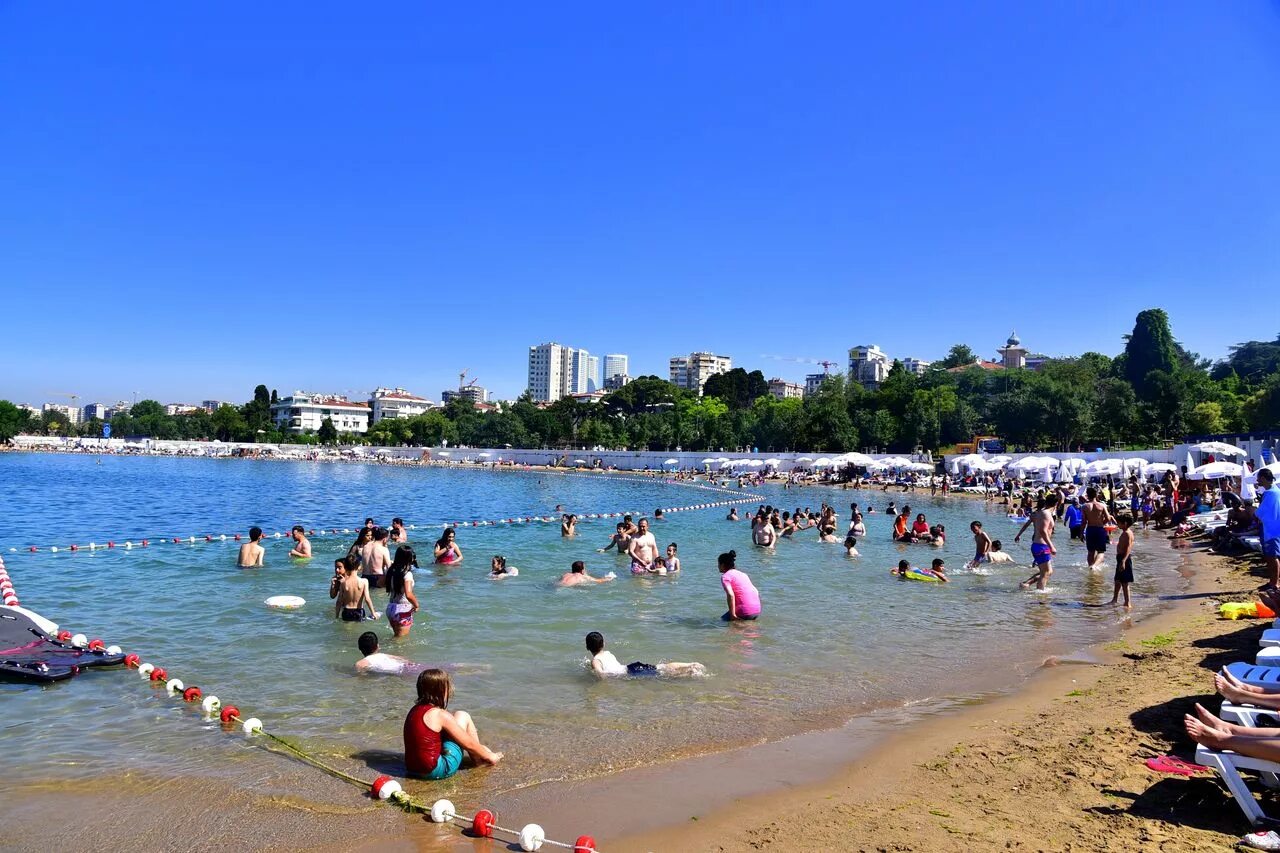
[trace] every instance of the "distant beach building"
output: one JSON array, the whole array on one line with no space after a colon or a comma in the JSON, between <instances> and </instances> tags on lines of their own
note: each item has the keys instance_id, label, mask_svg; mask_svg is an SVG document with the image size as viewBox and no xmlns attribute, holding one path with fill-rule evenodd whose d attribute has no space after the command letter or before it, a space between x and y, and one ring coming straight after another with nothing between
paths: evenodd
<instances>
[{"instance_id":1,"label":"distant beach building","mask_svg":"<svg viewBox=\"0 0 1280 853\"><path fill-rule=\"evenodd\" d=\"M629 376L629 356L625 354L607 354L604 358L604 362L603 381L606 387L609 380L614 377L619 376Z\"/></svg>"},{"instance_id":2,"label":"distant beach building","mask_svg":"<svg viewBox=\"0 0 1280 853\"><path fill-rule=\"evenodd\" d=\"M773 378L768 380L768 389L770 394L775 398L779 400L804 397L805 393L806 387L798 383L794 383L786 381L780 378Z\"/></svg>"},{"instance_id":3,"label":"distant beach building","mask_svg":"<svg viewBox=\"0 0 1280 853\"><path fill-rule=\"evenodd\" d=\"M51 412L63 415L67 422L74 425L81 423L82 412L81 408L57 403L45 403L42 407L42 412Z\"/></svg>"},{"instance_id":4,"label":"distant beach building","mask_svg":"<svg viewBox=\"0 0 1280 853\"><path fill-rule=\"evenodd\" d=\"M298 434L318 432L324 419L330 418L335 428L340 432L365 433L369 425L370 406L365 403L349 401L345 396L325 395L296 391L291 395L281 398L271 406L272 418L277 427L282 431Z\"/></svg>"},{"instance_id":5,"label":"distant beach building","mask_svg":"<svg viewBox=\"0 0 1280 853\"><path fill-rule=\"evenodd\" d=\"M623 387L632 381L632 377L625 373L615 374L606 378L604 384L605 391L615 391Z\"/></svg>"},{"instance_id":6,"label":"distant beach building","mask_svg":"<svg viewBox=\"0 0 1280 853\"><path fill-rule=\"evenodd\" d=\"M587 359L587 390L590 392L601 390L603 384L600 372L601 365L599 357L589 355Z\"/></svg>"},{"instance_id":7,"label":"distant beach building","mask_svg":"<svg viewBox=\"0 0 1280 853\"><path fill-rule=\"evenodd\" d=\"M224 401L214 400L205 400L200 403L200 408L211 414L224 405L230 405Z\"/></svg>"},{"instance_id":8,"label":"distant beach building","mask_svg":"<svg viewBox=\"0 0 1280 853\"><path fill-rule=\"evenodd\" d=\"M1004 347L997 349L1001 366L1005 369L1022 369L1037 370L1050 358L1046 355L1032 352L1022 344L1015 330L1008 338Z\"/></svg>"},{"instance_id":9,"label":"distant beach building","mask_svg":"<svg viewBox=\"0 0 1280 853\"><path fill-rule=\"evenodd\" d=\"M200 410L200 407L189 404L172 403L165 405L165 411L167 415L174 416L190 414Z\"/></svg>"},{"instance_id":10,"label":"distant beach building","mask_svg":"<svg viewBox=\"0 0 1280 853\"><path fill-rule=\"evenodd\" d=\"M370 414L370 425L385 419L406 419L424 414L436 405L432 400L412 394L403 388L377 388L371 394L368 403Z\"/></svg>"},{"instance_id":11,"label":"distant beach building","mask_svg":"<svg viewBox=\"0 0 1280 853\"><path fill-rule=\"evenodd\" d=\"M669 373L670 381L679 387L700 395L706 382L711 376L732 370L732 358L707 352L695 352L686 357L672 357L669 362Z\"/></svg>"},{"instance_id":12,"label":"distant beach building","mask_svg":"<svg viewBox=\"0 0 1280 853\"><path fill-rule=\"evenodd\" d=\"M804 396L810 396L816 393L822 385L829 377L829 373L806 374L803 393Z\"/></svg>"},{"instance_id":13,"label":"distant beach building","mask_svg":"<svg viewBox=\"0 0 1280 853\"><path fill-rule=\"evenodd\" d=\"M446 390L442 392L442 402L446 404L456 399L464 399L477 406L487 403L489 399L489 393L487 389L473 383L454 390Z\"/></svg>"},{"instance_id":14,"label":"distant beach building","mask_svg":"<svg viewBox=\"0 0 1280 853\"><path fill-rule=\"evenodd\" d=\"M850 381L857 382L869 390L875 390L887 377L893 361L874 344L851 347L849 351L848 374Z\"/></svg>"},{"instance_id":15,"label":"distant beach building","mask_svg":"<svg viewBox=\"0 0 1280 853\"><path fill-rule=\"evenodd\" d=\"M82 421L85 422L96 419L101 420L106 420L107 416L108 408L105 404L97 403L90 403L82 407Z\"/></svg>"},{"instance_id":16,"label":"distant beach building","mask_svg":"<svg viewBox=\"0 0 1280 853\"><path fill-rule=\"evenodd\" d=\"M932 362L910 357L901 359L901 364L906 371L917 376L922 376L928 369Z\"/></svg>"},{"instance_id":17,"label":"distant beach building","mask_svg":"<svg viewBox=\"0 0 1280 853\"><path fill-rule=\"evenodd\" d=\"M572 394L588 393L593 390L592 383L599 387L599 360L584 349L577 349L551 342L529 348L527 391L534 402L551 402Z\"/></svg>"},{"instance_id":18,"label":"distant beach building","mask_svg":"<svg viewBox=\"0 0 1280 853\"><path fill-rule=\"evenodd\" d=\"M117 401L116 403L107 408L106 419L110 420L121 414L127 414L131 409L131 404L126 401Z\"/></svg>"}]
</instances>

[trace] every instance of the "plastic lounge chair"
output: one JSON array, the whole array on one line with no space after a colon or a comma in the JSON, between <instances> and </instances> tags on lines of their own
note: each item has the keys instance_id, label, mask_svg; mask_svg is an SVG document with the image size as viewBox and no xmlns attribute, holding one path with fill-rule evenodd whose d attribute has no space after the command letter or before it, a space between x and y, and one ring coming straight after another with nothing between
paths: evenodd
<instances>
[{"instance_id":1,"label":"plastic lounge chair","mask_svg":"<svg viewBox=\"0 0 1280 853\"><path fill-rule=\"evenodd\" d=\"M1280 723L1280 711L1247 704L1239 704L1223 701L1218 716L1228 722L1251 727L1258 727L1261 721L1266 721L1273 724ZM1280 736L1280 727L1276 732Z\"/></svg>"},{"instance_id":2,"label":"plastic lounge chair","mask_svg":"<svg viewBox=\"0 0 1280 853\"><path fill-rule=\"evenodd\" d=\"M1242 682L1251 686L1280 688L1280 666L1260 666L1242 662L1235 662L1226 666L1225 670Z\"/></svg>"},{"instance_id":3,"label":"plastic lounge chair","mask_svg":"<svg viewBox=\"0 0 1280 853\"><path fill-rule=\"evenodd\" d=\"M1255 826L1274 821L1266 815L1240 775L1240 770L1247 770L1264 774L1269 774L1273 777L1280 772L1280 764L1246 756L1230 751L1219 751L1200 745L1195 752L1195 762L1212 768L1221 778L1251 824Z\"/></svg>"}]
</instances>

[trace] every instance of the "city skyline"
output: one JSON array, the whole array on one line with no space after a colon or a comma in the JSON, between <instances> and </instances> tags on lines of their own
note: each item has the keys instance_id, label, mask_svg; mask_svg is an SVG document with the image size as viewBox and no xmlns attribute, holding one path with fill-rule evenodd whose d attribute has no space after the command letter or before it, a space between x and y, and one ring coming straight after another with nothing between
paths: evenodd
<instances>
[{"instance_id":1,"label":"city skyline","mask_svg":"<svg viewBox=\"0 0 1280 853\"><path fill-rule=\"evenodd\" d=\"M662 375L671 355L695 348L734 355L735 363L795 381L806 371L757 361L757 352L846 364L848 346L877 342L889 353L934 361L959 342L988 357L1012 329L1045 354L1118 353L1140 309L1162 306L1185 347L1215 360L1237 341L1274 339L1277 329L1255 305L1274 289L1280 165L1274 157L1280 16L1270 4L1172 4L1150 7L930 7L928 28L914 9L821 3L795 10L619 9L516 11L484 26L462 10L397 7L357 16L228 7L213 17L195 9L6 7L0 34L0 84L6 92L0 154L11 165L0 207L0 277L11 322L0 337L0 397L38 403L74 392L82 401L240 399L256 384L359 394L393 383L435 398L465 367L500 399L517 397L526 382L520 351L538 340L566 340L595 353L628 352L632 375Z\"/></svg>"}]
</instances>

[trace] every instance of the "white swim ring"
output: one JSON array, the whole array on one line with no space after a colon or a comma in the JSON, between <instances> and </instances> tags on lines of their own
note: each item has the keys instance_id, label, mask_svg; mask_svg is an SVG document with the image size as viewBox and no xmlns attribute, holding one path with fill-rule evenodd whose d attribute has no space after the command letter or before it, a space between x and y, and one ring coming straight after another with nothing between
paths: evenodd
<instances>
[{"instance_id":1,"label":"white swim ring","mask_svg":"<svg viewBox=\"0 0 1280 853\"><path fill-rule=\"evenodd\" d=\"M300 608L305 605L306 601L302 597L290 595L278 595L267 598L264 603L270 608L291 610Z\"/></svg>"}]
</instances>

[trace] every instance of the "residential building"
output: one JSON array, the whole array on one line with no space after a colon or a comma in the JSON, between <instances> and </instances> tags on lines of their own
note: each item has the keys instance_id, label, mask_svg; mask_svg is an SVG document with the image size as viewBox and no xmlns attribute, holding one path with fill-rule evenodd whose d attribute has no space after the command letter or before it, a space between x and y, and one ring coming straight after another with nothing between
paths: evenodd
<instances>
[{"instance_id":1,"label":"residential building","mask_svg":"<svg viewBox=\"0 0 1280 853\"><path fill-rule=\"evenodd\" d=\"M181 404L173 403L165 405L165 411L167 415L172 416L190 414L198 411L200 407L188 404Z\"/></svg>"},{"instance_id":2,"label":"residential building","mask_svg":"<svg viewBox=\"0 0 1280 853\"><path fill-rule=\"evenodd\" d=\"M30 415L38 417L41 413L40 409L30 404L24 403L16 403L17 408L26 412Z\"/></svg>"},{"instance_id":3,"label":"residential building","mask_svg":"<svg viewBox=\"0 0 1280 853\"><path fill-rule=\"evenodd\" d=\"M42 407L42 412L53 412L63 415L69 424L75 425L81 422L82 411L80 407L74 407L67 405L56 403L45 403Z\"/></svg>"},{"instance_id":4,"label":"residential building","mask_svg":"<svg viewBox=\"0 0 1280 853\"><path fill-rule=\"evenodd\" d=\"M975 367L990 371L1004 369L1002 364L995 362L980 359L970 364L948 368L946 372L951 373L961 373Z\"/></svg>"},{"instance_id":5,"label":"residential building","mask_svg":"<svg viewBox=\"0 0 1280 853\"><path fill-rule=\"evenodd\" d=\"M368 402L370 413L370 425L385 419L405 419L424 414L436 405L429 399L414 395L402 388L379 388L373 391Z\"/></svg>"},{"instance_id":6,"label":"residential building","mask_svg":"<svg viewBox=\"0 0 1280 853\"><path fill-rule=\"evenodd\" d=\"M910 357L906 357L900 360L904 370L917 376L922 376L928 369L932 362Z\"/></svg>"},{"instance_id":7,"label":"residential building","mask_svg":"<svg viewBox=\"0 0 1280 853\"><path fill-rule=\"evenodd\" d=\"M131 409L131 403L124 401L118 401L107 408L106 417L109 420L120 414L128 414Z\"/></svg>"},{"instance_id":8,"label":"residential building","mask_svg":"<svg viewBox=\"0 0 1280 853\"><path fill-rule=\"evenodd\" d=\"M602 390L584 393L567 395L580 403L587 403L600 402L607 393Z\"/></svg>"},{"instance_id":9,"label":"residential building","mask_svg":"<svg viewBox=\"0 0 1280 853\"><path fill-rule=\"evenodd\" d=\"M717 355L707 352L695 352L686 357L672 357L669 362L669 371L670 381L677 386L701 395L707 379L714 375L732 370L732 357Z\"/></svg>"},{"instance_id":10,"label":"residential building","mask_svg":"<svg viewBox=\"0 0 1280 853\"><path fill-rule=\"evenodd\" d=\"M602 389L603 383L601 375L601 365L599 356L588 356L587 361L587 383L589 392L594 392Z\"/></svg>"},{"instance_id":11,"label":"residential building","mask_svg":"<svg viewBox=\"0 0 1280 853\"><path fill-rule=\"evenodd\" d=\"M604 384L605 391L616 391L632 381L632 377L625 373L616 374L606 377Z\"/></svg>"},{"instance_id":12,"label":"residential building","mask_svg":"<svg viewBox=\"0 0 1280 853\"><path fill-rule=\"evenodd\" d=\"M892 364L891 359L876 345L858 345L849 350L849 366L848 375L851 382L857 382L870 390L879 386L887 376Z\"/></svg>"},{"instance_id":13,"label":"residential building","mask_svg":"<svg viewBox=\"0 0 1280 853\"><path fill-rule=\"evenodd\" d=\"M105 420L107 417L108 408L104 404L98 403L90 403L82 407L82 422L86 422L94 419Z\"/></svg>"},{"instance_id":14,"label":"residential building","mask_svg":"<svg viewBox=\"0 0 1280 853\"><path fill-rule=\"evenodd\" d=\"M821 386L829 377L829 373L806 374L803 395L810 396L818 391Z\"/></svg>"},{"instance_id":15,"label":"residential building","mask_svg":"<svg viewBox=\"0 0 1280 853\"><path fill-rule=\"evenodd\" d=\"M200 403L200 408L211 414L224 405L232 405L224 401L214 400L205 400Z\"/></svg>"},{"instance_id":16,"label":"residential building","mask_svg":"<svg viewBox=\"0 0 1280 853\"><path fill-rule=\"evenodd\" d=\"M283 431L298 434L318 432L325 418L329 418L338 432L365 433L369 425L370 406L362 402L353 402L342 396L332 396L296 391L291 395L281 398L271 405L272 418L277 427Z\"/></svg>"},{"instance_id":17,"label":"residential building","mask_svg":"<svg viewBox=\"0 0 1280 853\"><path fill-rule=\"evenodd\" d=\"M629 357L625 354L606 354L604 361L604 365L603 380L606 385L611 378L618 376L629 376Z\"/></svg>"},{"instance_id":18,"label":"residential building","mask_svg":"<svg viewBox=\"0 0 1280 853\"><path fill-rule=\"evenodd\" d=\"M591 357L588 351L584 349L570 349L569 359L571 367L568 384L565 394L583 394L590 392L591 364Z\"/></svg>"},{"instance_id":19,"label":"residential building","mask_svg":"<svg viewBox=\"0 0 1280 853\"><path fill-rule=\"evenodd\" d=\"M530 347L528 362L528 391L532 400L536 402L552 402L575 390L572 386L574 349L553 342Z\"/></svg>"},{"instance_id":20,"label":"residential building","mask_svg":"<svg viewBox=\"0 0 1280 853\"><path fill-rule=\"evenodd\" d=\"M805 392L805 386L797 383L788 382L780 378L773 378L768 380L768 389L770 394L775 398L780 400L794 398L800 398L804 396Z\"/></svg>"}]
</instances>

